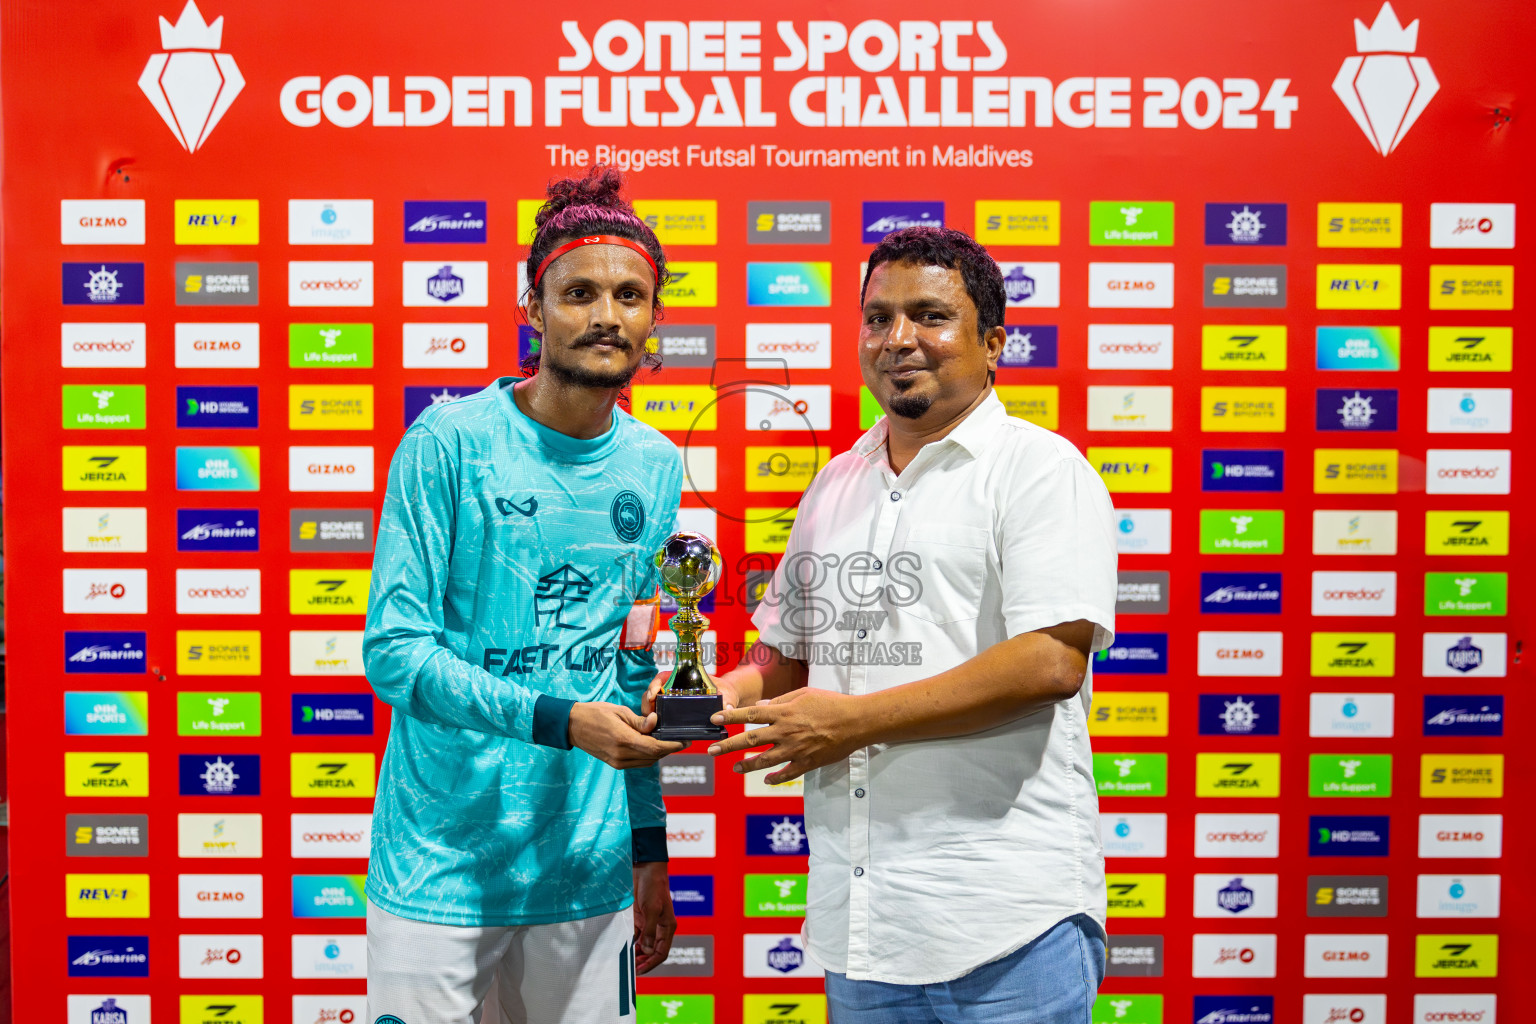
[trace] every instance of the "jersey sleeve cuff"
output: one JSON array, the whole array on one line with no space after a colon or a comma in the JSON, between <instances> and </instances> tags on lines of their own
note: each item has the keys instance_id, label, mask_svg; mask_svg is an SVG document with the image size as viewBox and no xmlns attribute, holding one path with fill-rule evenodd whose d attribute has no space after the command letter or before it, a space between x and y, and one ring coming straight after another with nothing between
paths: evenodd
<instances>
[{"instance_id":1,"label":"jersey sleeve cuff","mask_svg":"<svg viewBox=\"0 0 1536 1024\"><path fill-rule=\"evenodd\" d=\"M535 701L532 726L532 739L534 743L559 749L570 750L572 745L569 738L569 718L574 701L554 697L547 694L541 694Z\"/></svg>"},{"instance_id":2,"label":"jersey sleeve cuff","mask_svg":"<svg viewBox=\"0 0 1536 1024\"><path fill-rule=\"evenodd\" d=\"M665 825L632 829L632 862L636 864L668 861Z\"/></svg>"}]
</instances>

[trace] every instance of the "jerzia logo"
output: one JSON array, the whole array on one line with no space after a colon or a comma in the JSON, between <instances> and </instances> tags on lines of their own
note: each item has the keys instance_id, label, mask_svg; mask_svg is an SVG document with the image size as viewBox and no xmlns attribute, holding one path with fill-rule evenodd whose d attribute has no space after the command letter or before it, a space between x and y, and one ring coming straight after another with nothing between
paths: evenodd
<instances>
[{"instance_id":1,"label":"jerzia logo","mask_svg":"<svg viewBox=\"0 0 1536 1024\"><path fill-rule=\"evenodd\" d=\"M140 77L138 85L180 143L190 153L199 149L246 84L232 56L221 52L223 17L206 23L194 0L189 0L174 27L163 15L159 20L163 53L152 54Z\"/></svg>"},{"instance_id":2,"label":"jerzia logo","mask_svg":"<svg viewBox=\"0 0 1536 1024\"><path fill-rule=\"evenodd\" d=\"M1440 88L1426 57L1410 56L1416 48L1419 23L1417 19L1404 28L1389 2L1383 4L1370 28L1357 18L1354 27L1358 55L1345 58L1332 87L1366 137L1383 157L1394 150Z\"/></svg>"}]
</instances>

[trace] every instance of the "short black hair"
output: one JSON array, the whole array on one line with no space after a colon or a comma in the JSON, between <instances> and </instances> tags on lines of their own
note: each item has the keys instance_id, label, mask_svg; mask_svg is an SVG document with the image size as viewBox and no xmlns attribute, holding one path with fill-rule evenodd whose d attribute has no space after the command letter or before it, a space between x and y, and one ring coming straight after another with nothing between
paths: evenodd
<instances>
[{"instance_id":1,"label":"short black hair","mask_svg":"<svg viewBox=\"0 0 1536 1024\"><path fill-rule=\"evenodd\" d=\"M1006 301L1002 272L993 257L971 236L953 228L913 227L896 231L886 236L870 254L860 296L862 307L870 277L878 265L886 263L907 262L922 266L938 266L960 270L966 290L976 309L978 335L984 337L990 330L1003 324Z\"/></svg>"}]
</instances>

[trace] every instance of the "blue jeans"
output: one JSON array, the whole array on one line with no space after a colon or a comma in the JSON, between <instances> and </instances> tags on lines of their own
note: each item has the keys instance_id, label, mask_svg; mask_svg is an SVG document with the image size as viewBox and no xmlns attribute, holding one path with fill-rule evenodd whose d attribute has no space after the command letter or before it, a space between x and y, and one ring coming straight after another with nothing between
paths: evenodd
<instances>
[{"instance_id":1,"label":"blue jeans","mask_svg":"<svg viewBox=\"0 0 1536 1024\"><path fill-rule=\"evenodd\" d=\"M1096 992L1105 972L1105 942L1097 924L1082 914L1063 920L1034 941L1002 959L984 965L953 981L924 985L905 985L863 980L849 980L846 975L826 972L825 985L831 1024L1090 1024Z\"/></svg>"}]
</instances>

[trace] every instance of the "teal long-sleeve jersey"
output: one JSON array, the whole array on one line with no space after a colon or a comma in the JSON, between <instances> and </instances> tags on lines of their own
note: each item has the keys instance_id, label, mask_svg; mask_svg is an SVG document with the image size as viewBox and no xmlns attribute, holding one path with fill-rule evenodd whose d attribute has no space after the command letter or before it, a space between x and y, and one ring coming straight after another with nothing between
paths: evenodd
<instances>
[{"instance_id":1,"label":"teal long-sleeve jersey","mask_svg":"<svg viewBox=\"0 0 1536 1024\"><path fill-rule=\"evenodd\" d=\"M394 711L375 806L366 894L377 906L408 919L463 926L525 925L586 918L619 910L633 902L631 862L664 858L664 815L658 767L620 771L569 745L567 727L572 702L609 701L635 708L656 670L650 650L619 650L621 628L634 603L657 593L652 555L674 527L683 473L677 447L618 408L609 431L593 440L578 440L547 428L519 411L511 390L518 378L501 378L481 392L425 411L405 434L392 461L378 534L364 642L365 673L375 691Z\"/></svg>"}]
</instances>

